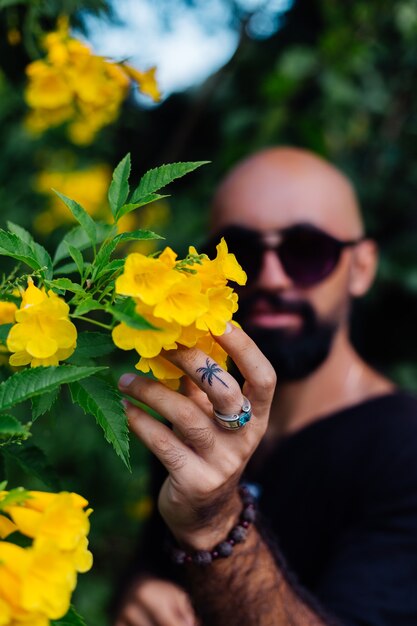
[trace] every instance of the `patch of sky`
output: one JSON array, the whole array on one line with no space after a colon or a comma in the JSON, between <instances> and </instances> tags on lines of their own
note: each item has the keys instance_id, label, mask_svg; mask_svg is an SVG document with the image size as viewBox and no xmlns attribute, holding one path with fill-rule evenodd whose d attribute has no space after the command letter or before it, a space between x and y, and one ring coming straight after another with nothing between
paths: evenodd
<instances>
[{"instance_id":1,"label":"patch of sky","mask_svg":"<svg viewBox=\"0 0 417 626\"><path fill-rule=\"evenodd\" d=\"M247 32L251 37L262 39L273 35L279 27L282 14L291 8L294 0L203 0L114 0L113 11L116 19L108 22L90 16L86 16L88 39L97 53L117 59L128 59L129 63L142 70L156 65L158 82L165 98L172 92L184 90L199 84L225 64L231 58L239 43L239 22L237 15L247 15ZM139 96L141 103L149 104L148 99Z\"/></svg>"}]
</instances>

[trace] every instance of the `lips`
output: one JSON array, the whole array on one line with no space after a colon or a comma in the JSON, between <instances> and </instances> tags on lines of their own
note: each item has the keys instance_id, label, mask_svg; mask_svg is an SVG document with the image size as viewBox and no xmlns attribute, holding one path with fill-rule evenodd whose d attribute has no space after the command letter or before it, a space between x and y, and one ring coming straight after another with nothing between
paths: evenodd
<instances>
[{"instance_id":1,"label":"lips","mask_svg":"<svg viewBox=\"0 0 417 626\"><path fill-rule=\"evenodd\" d=\"M303 318L298 306L282 304L278 306L272 306L269 302L262 300L257 300L246 314L247 321L252 325L267 328L299 328L303 322Z\"/></svg>"}]
</instances>

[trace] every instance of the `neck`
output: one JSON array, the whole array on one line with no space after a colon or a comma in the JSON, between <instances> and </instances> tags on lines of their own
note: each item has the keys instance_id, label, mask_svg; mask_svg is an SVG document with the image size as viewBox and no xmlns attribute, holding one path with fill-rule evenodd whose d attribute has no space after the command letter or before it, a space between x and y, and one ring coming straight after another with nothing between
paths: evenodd
<instances>
[{"instance_id":1,"label":"neck","mask_svg":"<svg viewBox=\"0 0 417 626\"><path fill-rule=\"evenodd\" d=\"M291 433L331 413L375 396L390 392L394 389L393 383L383 377L365 363L355 351L349 341L346 330L341 330L334 338L330 354L322 365L307 377L301 380L279 385L279 372L277 372L278 380L278 385L271 410L269 433L273 439L282 435Z\"/></svg>"}]
</instances>

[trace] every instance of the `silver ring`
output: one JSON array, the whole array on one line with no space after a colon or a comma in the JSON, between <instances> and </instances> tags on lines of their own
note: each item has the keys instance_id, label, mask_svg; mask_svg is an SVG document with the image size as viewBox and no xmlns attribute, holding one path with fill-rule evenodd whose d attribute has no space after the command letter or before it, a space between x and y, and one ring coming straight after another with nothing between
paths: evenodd
<instances>
[{"instance_id":1,"label":"silver ring","mask_svg":"<svg viewBox=\"0 0 417 626\"><path fill-rule=\"evenodd\" d=\"M239 429L245 426L245 424L249 422L252 416L252 410L251 405L248 399L243 396L243 402L240 413L232 414L223 414L219 412L214 409L213 411L216 422L218 424L224 429L233 430Z\"/></svg>"}]
</instances>

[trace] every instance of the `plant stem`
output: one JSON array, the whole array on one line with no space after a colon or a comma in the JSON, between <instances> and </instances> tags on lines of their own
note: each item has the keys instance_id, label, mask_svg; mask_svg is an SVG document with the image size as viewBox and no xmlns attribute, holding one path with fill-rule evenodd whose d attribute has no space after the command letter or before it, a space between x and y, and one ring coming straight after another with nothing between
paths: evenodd
<instances>
[{"instance_id":1,"label":"plant stem","mask_svg":"<svg viewBox=\"0 0 417 626\"><path fill-rule=\"evenodd\" d=\"M92 324L99 326L108 330L112 330L113 326L106 324L100 322L87 317L74 315L70 315L70 317L91 323Z\"/></svg>"}]
</instances>

